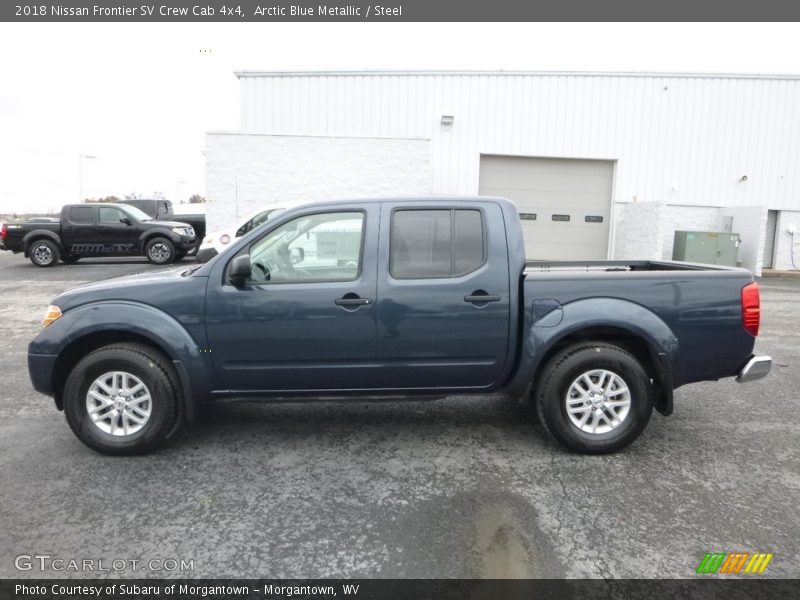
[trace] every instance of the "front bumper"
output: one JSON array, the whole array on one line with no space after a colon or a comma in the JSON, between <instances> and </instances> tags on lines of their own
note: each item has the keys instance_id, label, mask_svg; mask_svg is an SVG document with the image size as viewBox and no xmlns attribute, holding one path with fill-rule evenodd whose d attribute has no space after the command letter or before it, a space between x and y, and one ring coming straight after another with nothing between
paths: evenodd
<instances>
[{"instance_id":1,"label":"front bumper","mask_svg":"<svg viewBox=\"0 0 800 600\"><path fill-rule=\"evenodd\" d=\"M744 383L757 380L763 378L770 372L772 364L772 359L768 356L752 356L736 377L737 383Z\"/></svg>"},{"instance_id":2,"label":"front bumper","mask_svg":"<svg viewBox=\"0 0 800 600\"><path fill-rule=\"evenodd\" d=\"M50 396L54 396L54 392L52 384L55 365L58 357L54 355L28 353L28 367L30 379L35 390L43 394Z\"/></svg>"},{"instance_id":3,"label":"front bumper","mask_svg":"<svg viewBox=\"0 0 800 600\"><path fill-rule=\"evenodd\" d=\"M179 241L176 243L176 247L180 250L188 251L194 248L196 244L196 237L181 237Z\"/></svg>"}]
</instances>

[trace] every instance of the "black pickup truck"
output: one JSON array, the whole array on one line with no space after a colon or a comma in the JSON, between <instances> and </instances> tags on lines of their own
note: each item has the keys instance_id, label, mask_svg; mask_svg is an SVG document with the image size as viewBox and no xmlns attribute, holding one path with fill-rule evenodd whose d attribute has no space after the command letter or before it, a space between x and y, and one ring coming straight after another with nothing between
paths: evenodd
<instances>
[{"instance_id":1,"label":"black pickup truck","mask_svg":"<svg viewBox=\"0 0 800 600\"><path fill-rule=\"evenodd\" d=\"M138 199L128 199L123 201L124 204L135 207L145 213L150 217L156 220L166 220L177 219L182 222L191 225L196 235L196 246L188 253L191 254L197 250L205 236L206 230L206 219L205 214L200 213L182 214L175 214L173 204L170 200L162 199L152 199L140 198Z\"/></svg>"},{"instance_id":2,"label":"black pickup truck","mask_svg":"<svg viewBox=\"0 0 800 600\"><path fill-rule=\"evenodd\" d=\"M197 238L191 225L181 222L154 220L137 208L122 204L75 204L62 207L60 219L51 221L33 220L24 222L3 224L0 230L0 249L24 254L35 265L41 267L52 267L61 260L66 263L73 263L84 257L145 256L152 264L167 264L179 260L195 247Z\"/></svg>"}]
</instances>

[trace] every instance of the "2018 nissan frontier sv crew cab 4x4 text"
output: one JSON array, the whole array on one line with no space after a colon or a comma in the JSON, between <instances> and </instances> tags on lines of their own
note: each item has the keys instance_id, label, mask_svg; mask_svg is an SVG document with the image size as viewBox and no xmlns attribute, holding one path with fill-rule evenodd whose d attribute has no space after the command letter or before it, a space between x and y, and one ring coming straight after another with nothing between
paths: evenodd
<instances>
[{"instance_id":1,"label":"2018 nissan frontier sv crew cab 4x4 text","mask_svg":"<svg viewBox=\"0 0 800 600\"><path fill-rule=\"evenodd\" d=\"M748 270L671 262L609 261L582 263L526 263L521 225L515 205L502 198L431 198L324 202L294 207L248 233L208 263L180 270L115 279L73 289L58 296L48 309L43 330L29 345L29 371L35 389L54 398L74 432L87 445L106 454L135 454L154 450L192 418L198 403L233 397L258 397L282 401L290 397L440 397L452 394L504 393L513 398L529 397L547 431L564 446L585 453L606 453L626 447L642 433L654 408L666 416L673 411L673 389L689 383L735 376L741 383L767 375L772 359L752 354L760 320L759 288Z\"/></svg>"}]
</instances>

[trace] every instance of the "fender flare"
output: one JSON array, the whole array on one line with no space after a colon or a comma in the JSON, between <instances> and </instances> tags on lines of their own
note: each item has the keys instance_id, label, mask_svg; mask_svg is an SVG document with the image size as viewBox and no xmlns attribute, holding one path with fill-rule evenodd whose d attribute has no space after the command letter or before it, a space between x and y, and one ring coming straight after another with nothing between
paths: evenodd
<instances>
[{"instance_id":1,"label":"fender flare","mask_svg":"<svg viewBox=\"0 0 800 600\"><path fill-rule=\"evenodd\" d=\"M38 239L44 238L53 242L58 246L59 250L65 250L59 235L50 230L44 229L36 229L27 233L22 239L24 254L25 258L29 257L29 250L32 242Z\"/></svg>"},{"instance_id":2,"label":"fender flare","mask_svg":"<svg viewBox=\"0 0 800 600\"><path fill-rule=\"evenodd\" d=\"M652 364L658 374L657 405L662 414L670 414L672 409L672 391L681 380L681 368L678 339L666 323L652 311L636 303L616 298L603 297L580 300L562 305L555 309L562 312L562 318L553 326L548 326L544 315L535 322L530 310L531 302L527 303L521 351L520 367L509 387L515 394L521 394L533 382L546 357L555 346L569 336L585 330L602 327L610 327L624 332L643 341L650 351Z\"/></svg>"},{"instance_id":3,"label":"fender flare","mask_svg":"<svg viewBox=\"0 0 800 600\"><path fill-rule=\"evenodd\" d=\"M106 334L130 334L146 340L164 354L172 362L179 385L183 412L187 420L192 420L194 413L194 406L207 398L211 385L208 375L211 371L197 342L181 324L171 316L149 305L127 301L103 301L88 304L69 310L52 326L44 330L29 349L29 353L47 354L58 357L52 375L54 379L62 374L58 366L70 358L71 350L91 336Z\"/></svg>"}]
</instances>

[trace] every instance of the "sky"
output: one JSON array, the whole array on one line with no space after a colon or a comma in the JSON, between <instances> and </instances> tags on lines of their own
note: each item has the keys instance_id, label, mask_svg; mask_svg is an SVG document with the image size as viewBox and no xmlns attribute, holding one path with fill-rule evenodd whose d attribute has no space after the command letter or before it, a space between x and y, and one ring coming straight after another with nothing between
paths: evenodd
<instances>
[{"instance_id":1,"label":"sky","mask_svg":"<svg viewBox=\"0 0 800 600\"><path fill-rule=\"evenodd\" d=\"M388 23L364 23L157 23L0 23L0 212L52 212L82 198L159 192L172 200L185 201L192 193L204 194L204 144L206 131L238 131L240 118L239 87L234 70L348 70L377 69L618 71L800 74L800 24L688 24Z\"/></svg>"}]
</instances>

